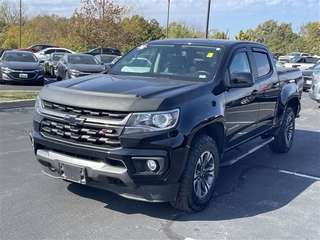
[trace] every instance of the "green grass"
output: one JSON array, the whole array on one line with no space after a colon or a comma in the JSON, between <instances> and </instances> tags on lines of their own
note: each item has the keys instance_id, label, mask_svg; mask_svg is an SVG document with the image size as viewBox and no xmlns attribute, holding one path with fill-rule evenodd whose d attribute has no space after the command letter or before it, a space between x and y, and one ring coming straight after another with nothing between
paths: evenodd
<instances>
[{"instance_id":1,"label":"green grass","mask_svg":"<svg viewBox=\"0 0 320 240\"><path fill-rule=\"evenodd\" d=\"M20 100L35 99L38 94L38 92L34 91L15 91L7 90L5 91L0 91L0 102L4 102L11 101Z\"/></svg>"}]
</instances>

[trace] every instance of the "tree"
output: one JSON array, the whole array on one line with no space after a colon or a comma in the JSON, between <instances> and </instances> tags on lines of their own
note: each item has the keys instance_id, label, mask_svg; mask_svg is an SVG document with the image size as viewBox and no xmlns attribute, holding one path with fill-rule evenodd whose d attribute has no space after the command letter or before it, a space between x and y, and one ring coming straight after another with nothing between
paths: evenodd
<instances>
[{"instance_id":1,"label":"tree","mask_svg":"<svg viewBox=\"0 0 320 240\"><path fill-rule=\"evenodd\" d=\"M301 26L299 35L302 37L303 37L305 46L305 51L308 52L313 55L320 55L320 22L308 22L308 23L302 26Z\"/></svg>"},{"instance_id":2,"label":"tree","mask_svg":"<svg viewBox=\"0 0 320 240\"><path fill-rule=\"evenodd\" d=\"M237 40L246 41L253 41L253 36L252 38L253 32L253 30L249 29L252 31L246 30L248 31L244 32L241 30L239 32L237 36L235 36L236 41Z\"/></svg>"},{"instance_id":3,"label":"tree","mask_svg":"<svg viewBox=\"0 0 320 240\"><path fill-rule=\"evenodd\" d=\"M177 22L172 22L169 24L168 33L168 38L199 38L204 36L204 33L200 31L198 27L196 25L181 21Z\"/></svg>"},{"instance_id":4,"label":"tree","mask_svg":"<svg viewBox=\"0 0 320 240\"><path fill-rule=\"evenodd\" d=\"M142 16L138 15L134 15L131 17L125 18L122 23L124 35L124 42L125 42L122 50L125 52L129 50L133 47L142 42L153 40L160 39L165 37L164 32L164 30L160 27L158 22L154 19L151 19L150 22L146 20Z\"/></svg>"},{"instance_id":5,"label":"tree","mask_svg":"<svg viewBox=\"0 0 320 240\"><path fill-rule=\"evenodd\" d=\"M226 35L228 34L223 31L218 31L217 29L213 29L208 32L210 32L209 37L215 39L228 39L230 38Z\"/></svg>"},{"instance_id":6,"label":"tree","mask_svg":"<svg viewBox=\"0 0 320 240\"><path fill-rule=\"evenodd\" d=\"M9 28L19 24L20 19L20 9L18 5L11 1L4 0L0 0L0 46L5 47L5 46L3 46L4 42L6 41L6 46L14 46L18 46L13 37L14 36L10 36L10 40L5 40L7 39L8 35L8 30ZM21 17L24 18L24 14L25 10L23 8L21 11L22 16ZM19 31L15 34L18 34L19 37Z\"/></svg>"},{"instance_id":7,"label":"tree","mask_svg":"<svg viewBox=\"0 0 320 240\"><path fill-rule=\"evenodd\" d=\"M258 26L254 32L254 40L261 43L267 44L267 43L272 35L277 26L277 22L273 20L269 20L259 25Z\"/></svg>"},{"instance_id":8,"label":"tree","mask_svg":"<svg viewBox=\"0 0 320 240\"><path fill-rule=\"evenodd\" d=\"M6 49L11 49L18 48L19 46L19 25L11 24L10 25L6 31L6 36L2 44L2 47Z\"/></svg>"},{"instance_id":9,"label":"tree","mask_svg":"<svg viewBox=\"0 0 320 240\"><path fill-rule=\"evenodd\" d=\"M290 22L290 24L284 23L279 24L281 25L276 26L272 33L270 33L270 35L265 43L272 51L277 52L281 52L285 53L293 51L302 51L304 50L300 47L295 50L293 49L296 48L291 45L297 40L298 36L298 34L297 34L292 31L292 26Z\"/></svg>"},{"instance_id":10,"label":"tree","mask_svg":"<svg viewBox=\"0 0 320 240\"><path fill-rule=\"evenodd\" d=\"M95 47L112 47L116 48L119 46L123 45L122 34L123 32L121 26L121 14L123 9L118 5L114 4L112 0L81 0L82 6L79 12L76 8L73 17L73 25L72 32L82 46L85 46L85 50Z\"/></svg>"}]
</instances>

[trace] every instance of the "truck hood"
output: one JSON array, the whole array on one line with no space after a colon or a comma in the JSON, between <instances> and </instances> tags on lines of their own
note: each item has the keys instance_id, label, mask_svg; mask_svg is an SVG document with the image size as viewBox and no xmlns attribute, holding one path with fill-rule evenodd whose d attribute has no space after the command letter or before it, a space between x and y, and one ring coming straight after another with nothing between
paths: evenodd
<instances>
[{"instance_id":1,"label":"truck hood","mask_svg":"<svg viewBox=\"0 0 320 240\"><path fill-rule=\"evenodd\" d=\"M127 111L144 111L157 110L161 104L165 99L172 98L186 92L197 88L206 83L198 83L194 82L168 79L163 78L139 77L135 77L122 75L97 74L89 76L59 82L45 86L40 92L40 97L44 100L56 103L74 106L84 108L89 108L106 110Z\"/></svg>"}]
</instances>

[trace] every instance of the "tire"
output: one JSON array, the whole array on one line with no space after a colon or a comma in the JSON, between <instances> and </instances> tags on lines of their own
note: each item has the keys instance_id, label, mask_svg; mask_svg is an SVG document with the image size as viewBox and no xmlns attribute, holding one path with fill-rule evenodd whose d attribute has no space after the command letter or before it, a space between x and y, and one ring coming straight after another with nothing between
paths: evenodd
<instances>
[{"instance_id":1,"label":"tire","mask_svg":"<svg viewBox=\"0 0 320 240\"><path fill-rule=\"evenodd\" d=\"M219 155L215 141L211 137L204 135L197 135L193 141L190 148L186 166L180 181L180 187L175 201L171 201L171 205L174 207L184 211L191 212L199 211L208 205L212 197L218 175L219 167Z\"/></svg>"},{"instance_id":2,"label":"tire","mask_svg":"<svg viewBox=\"0 0 320 240\"><path fill-rule=\"evenodd\" d=\"M68 80L69 78L69 74L67 70L65 73L65 78L64 76L63 80Z\"/></svg>"},{"instance_id":3,"label":"tire","mask_svg":"<svg viewBox=\"0 0 320 240\"><path fill-rule=\"evenodd\" d=\"M52 66L50 69L50 75L53 77L55 77L54 68Z\"/></svg>"},{"instance_id":4,"label":"tire","mask_svg":"<svg viewBox=\"0 0 320 240\"><path fill-rule=\"evenodd\" d=\"M275 136L275 140L269 143L269 148L274 152L283 153L288 152L292 145L294 136L295 126L295 115L291 107L287 107L282 123L279 130L279 135Z\"/></svg>"}]
</instances>

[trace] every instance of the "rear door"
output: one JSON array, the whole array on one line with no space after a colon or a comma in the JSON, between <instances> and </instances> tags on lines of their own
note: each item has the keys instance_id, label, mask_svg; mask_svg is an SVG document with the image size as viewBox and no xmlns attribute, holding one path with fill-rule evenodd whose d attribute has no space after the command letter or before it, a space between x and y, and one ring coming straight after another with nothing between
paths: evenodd
<instances>
[{"instance_id":1,"label":"rear door","mask_svg":"<svg viewBox=\"0 0 320 240\"><path fill-rule=\"evenodd\" d=\"M252 62L254 73L255 80L257 84L258 89L259 105L259 112L257 122L257 133L260 134L272 128L273 120L275 116L275 112L277 101L279 98L280 91L280 87L278 79L278 75L274 66L273 65L272 60L267 49L258 47L251 47L253 57Z\"/></svg>"}]
</instances>

